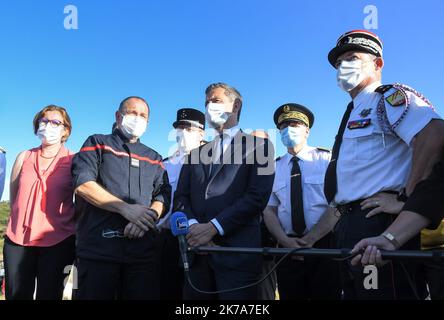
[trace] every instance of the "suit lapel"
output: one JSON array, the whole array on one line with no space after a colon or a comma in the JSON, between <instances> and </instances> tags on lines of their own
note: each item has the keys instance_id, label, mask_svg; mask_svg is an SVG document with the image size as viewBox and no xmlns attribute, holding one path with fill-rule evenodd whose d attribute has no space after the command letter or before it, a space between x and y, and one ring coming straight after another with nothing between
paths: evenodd
<instances>
[{"instance_id":1,"label":"suit lapel","mask_svg":"<svg viewBox=\"0 0 444 320\"><path fill-rule=\"evenodd\" d=\"M203 169L205 173L205 179L207 182L210 178L210 174L211 172L212 161L209 162L211 163L202 163ZM205 145L205 147L209 149L208 156L211 160L213 156L214 144L215 144L214 140Z\"/></svg>"},{"instance_id":2,"label":"suit lapel","mask_svg":"<svg viewBox=\"0 0 444 320\"><path fill-rule=\"evenodd\" d=\"M227 149L223 156L224 159L229 159L231 163L232 159L233 161L232 155L240 154L242 154L238 152L242 152L242 147L243 143L234 143L237 141L244 141L238 137L240 136L238 135L243 135L242 129L241 131L240 129L236 136L232 139L231 143L231 147ZM222 164L217 166L216 170L217 171L213 173L212 172L210 184L214 179L220 172L226 164L222 162Z\"/></svg>"}]
</instances>

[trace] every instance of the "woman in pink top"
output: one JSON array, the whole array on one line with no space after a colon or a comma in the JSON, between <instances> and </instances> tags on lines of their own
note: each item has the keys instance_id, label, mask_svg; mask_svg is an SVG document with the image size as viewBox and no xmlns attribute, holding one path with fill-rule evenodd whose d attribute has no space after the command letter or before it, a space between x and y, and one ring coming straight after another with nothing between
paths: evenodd
<instances>
[{"instance_id":1,"label":"woman in pink top","mask_svg":"<svg viewBox=\"0 0 444 320\"><path fill-rule=\"evenodd\" d=\"M4 244L4 254L6 285L6 299L32 299L37 284L36 296L37 300L49 300L62 299L64 286L63 282L75 258L75 229L71 167L73 153L64 146L71 132L72 125L69 117L65 109L60 107L51 105L40 111L33 120L34 132L40 139L42 143L39 147L20 153L13 166L10 182L10 199L11 211Z\"/></svg>"}]
</instances>

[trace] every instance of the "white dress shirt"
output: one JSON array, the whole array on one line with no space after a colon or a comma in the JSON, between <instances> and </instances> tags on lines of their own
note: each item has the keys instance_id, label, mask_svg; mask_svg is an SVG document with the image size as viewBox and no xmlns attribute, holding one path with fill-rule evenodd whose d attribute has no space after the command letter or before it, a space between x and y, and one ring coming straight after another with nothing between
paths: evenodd
<instances>
[{"instance_id":1,"label":"white dress shirt","mask_svg":"<svg viewBox=\"0 0 444 320\"><path fill-rule=\"evenodd\" d=\"M341 204L368 198L382 191L400 191L406 185L411 167L412 159L411 140L433 119L440 119L439 115L424 101L413 93L407 92L410 102L408 111L404 118L405 105L393 106L385 101L386 116L390 125L394 124L401 118L400 124L394 128L395 134L388 132L383 133L378 118L377 108L382 96L380 93L375 92L376 88L380 86L381 82L375 82L366 88L353 100L354 106L348 122L365 119L371 119L370 125L364 128L350 129L346 126L340 151L337 167L338 190L334 203ZM394 93L398 89L392 89L384 94L384 99Z\"/></svg>"},{"instance_id":2,"label":"white dress shirt","mask_svg":"<svg viewBox=\"0 0 444 320\"><path fill-rule=\"evenodd\" d=\"M331 158L331 153L314 148L306 145L297 155L301 171L304 215L306 227L305 233L312 229L313 226L318 223L323 214L325 214L328 208L328 204L324 194L324 182L325 174ZM291 174L293 163L292 161L293 155L287 153L276 161L276 173L272 192L267 206L277 207L279 220L282 228L287 235L295 235L292 225L291 206Z\"/></svg>"}]
</instances>

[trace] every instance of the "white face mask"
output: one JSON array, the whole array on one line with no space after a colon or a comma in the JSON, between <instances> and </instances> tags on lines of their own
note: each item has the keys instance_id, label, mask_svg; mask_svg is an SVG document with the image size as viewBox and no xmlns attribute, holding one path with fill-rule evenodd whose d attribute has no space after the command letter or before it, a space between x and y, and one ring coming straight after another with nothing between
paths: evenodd
<instances>
[{"instance_id":1,"label":"white face mask","mask_svg":"<svg viewBox=\"0 0 444 320\"><path fill-rule=\"evenodd\" d=\"M42 144L47 145L53 145L59 143L61 143L63 130L63 127L61 126L55 128L53 127L49 124L45 125L46 124L43 124L39 126L39 128L37 134L39 138L42 142Z\"/></svg>"},{"instance_id":2,"label":"white face mask","mask_svg":"<svg viewBox=\"0 0 444 320\"><path fill-rule=\"evenodd\" d=\"M192 150L199 147L201 143L201 136L200 132L196 131L189 131L181 129L177 129L177 134L176 138L180 152L187 154Z\"/></svg>"},{"instance_id":3,"label":"white face mask","mask_svg":"<svg viewBox=\"0 0 444 320\"><path fill-rule=\"evenodd\" d=\"M123 117L122 121L121 126L122 131L126 137L130 139L133 138L139 138L145 133L147 126L147 120L144 118L139 116L131 115L122 115Z\"/></svg>"},{"instance_id":4,"label":"white face mask","mask_svg":"<svg viewBox=\"0 0 444 320\"><path fill-rule=\"evenodd\" d=\"M364 62L358 59L351 61L342 61L340 65L337 70L337 77L338 85L343 91L349 92L358 86L365 78L369 76L369 71L363 66L368 62Z\"/></svg>"},{"instance_id":5,"label":"white face mask","mask_svg":"<svg viewBox=\"0 0 444 320\"><path fill-rule=\"evenodd\" d=\"M225 124L229 117L230 117L231 113L225 111L225 104L219 103L208 103L206 110L206 120L210 127L214 128L218 128Z\"/></svg>"},{"instance_id":6,"label":"white face mask","mask_svg":"<svg viewBox=\"0 0 444 320\"><path fill-rule=\"evenodd\" d=\"M288 148L291 148L301 144L301 143L305 142L306 136L306 128L302 126L294 127L292 127L288 126L280 131L281 135L281 140L284 145Z\"/></svg>"}]
</instances>

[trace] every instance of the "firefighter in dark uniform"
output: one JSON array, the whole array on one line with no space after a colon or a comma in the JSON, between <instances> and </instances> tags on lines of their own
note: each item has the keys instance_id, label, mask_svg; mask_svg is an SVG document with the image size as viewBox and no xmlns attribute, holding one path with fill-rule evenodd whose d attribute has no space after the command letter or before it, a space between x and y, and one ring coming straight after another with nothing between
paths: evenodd
<instances>
[{"instance_id":1,"label":"firefighter in dark uniform","mask_svg":"<svg viewBox=\"0 0 444 320\"><path fill-rule=\"evenodd\" d=\"M116 115L117 126L111 135L91 135L73 160L72 171L77 200L81 213L77 227L77 257L78 289L74 296L78 300L103 299L157 299L159 295L159 268L155 248L156 224L160 215L169 208L171 199L171 188L161 157L158 153L141 143L139 139L146 130L149 114L148 104L141 97L130 97L122 101Z\"/></svg>"}]
</instances>

